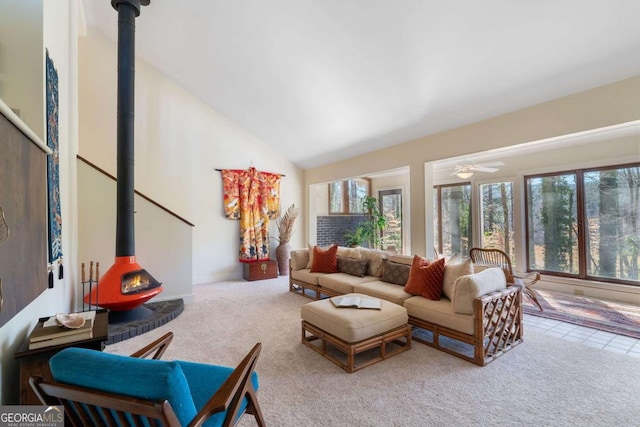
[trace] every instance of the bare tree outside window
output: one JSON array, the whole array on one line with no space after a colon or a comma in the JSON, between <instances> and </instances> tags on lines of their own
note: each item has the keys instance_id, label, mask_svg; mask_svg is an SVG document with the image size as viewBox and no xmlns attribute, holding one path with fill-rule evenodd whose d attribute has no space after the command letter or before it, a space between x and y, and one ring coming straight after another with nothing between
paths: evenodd
<instances>
[{"instance_id":1,"label":"bare tree outside window","mask_svg":"<svg viewBox=\"0 0 640 427\"><path fill-rule=\"evenodd\" d=\"M640 244L640 165L635 165L580 170L537 176L526 177L527 243L528 260L530 269L570 276L633 284L639 283Z\"/></svg>"},{"instance_id":2,"label":"bare tree outside window","mask_svg":"<svg viewBox=\"0 0 640 427\"><path fill-rule=\"evenodd\" d=\"M450 256L456 254L462 259L468 258L470 249L473 245L472 232L471 189L470 182L464 184L460 184L435 187L437 194L437 203L434 204L436 223L436 232L439 240L435 246L439 253Z\"/></svg>"},{"instance_id":3,"label":"bare tree outside window","mask_svg":"<svg viewBox=\"0 0 640 427\"><path fill-rule=\"evenodd\" d=\"M512 182L499 182L497 183L482 184L479 186L480 192L480 204L482 237L481 246L484 248L496 248L501 250L508 254L511 260L515 260L515 250L513 212L513 186Z\"/></svg>"}]
</instances>

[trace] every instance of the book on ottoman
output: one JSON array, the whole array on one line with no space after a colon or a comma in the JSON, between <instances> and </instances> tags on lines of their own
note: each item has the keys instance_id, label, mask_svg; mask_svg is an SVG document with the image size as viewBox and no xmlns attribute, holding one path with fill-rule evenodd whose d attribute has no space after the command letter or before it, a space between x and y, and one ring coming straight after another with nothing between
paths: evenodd
<instances>
[{"instance_id":1,"label":"book on ottoman","mask_svg":"<svg viewBox=\"0 0 640 427\"><path fill-rule=\"evenodd\" d=\"M370 309L375 309L380 310L381 308L380 300L373 298L360 297L348 296L342 297L335 297L331 298L332 303L339 308L347 308Z\"/></svg>"}]
</instances>

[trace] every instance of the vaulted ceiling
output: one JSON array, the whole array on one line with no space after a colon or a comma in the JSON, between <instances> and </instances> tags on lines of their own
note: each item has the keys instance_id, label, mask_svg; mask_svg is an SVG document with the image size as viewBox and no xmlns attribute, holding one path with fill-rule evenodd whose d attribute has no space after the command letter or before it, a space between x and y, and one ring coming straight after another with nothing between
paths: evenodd
<instances>
[{"instance_id":1,"label":"vaulted ceiling","mask_svg":"<svg viewBox=\"0 0 640 427\"><path fill-rule=\"evenodd\" d=\"M528 1L498 0L152 0L137 19L136 54L205 103L303 168L314 167L386 147L640 74L640 0L546 0ZM83 0L87 24L115 41L118 16L108 0Z\"/></svg>"}]
</instances>

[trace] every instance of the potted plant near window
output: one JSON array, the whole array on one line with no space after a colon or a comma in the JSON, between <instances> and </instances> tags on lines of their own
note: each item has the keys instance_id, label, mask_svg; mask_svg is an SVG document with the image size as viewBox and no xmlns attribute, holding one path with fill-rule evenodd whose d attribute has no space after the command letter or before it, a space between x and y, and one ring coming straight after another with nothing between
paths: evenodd
<instances>
[{"instance_id":1,"label":"potted plant near window","mask_svg":"<svg viewBox=\"0 0 640 427\"><path fill-rule=\"evenodd\" d=\"M292 204L277 221L278 235L279 244L276 248L275 252L278 265L279 275L285 276L289 274L289 261L291 248L289 244L293 232L293 228L295 221L299 214L299 210Z\"/></svg>"},{"instance_id":2,"label":"potted plant near window","mask_svg":"<svg viewBox=\"0 0 640 427\"><path fill-rule=\"evenodd\" d=\"M363 242L367 241L367 232L365 228L364 224L358 224L354 230L347 230L344 235L345 241L345 245L349 247L356 247L361 246Z\"/></svg>"},{"instance_id":3,"label":"potted plant near window","mask_svg":"<svg viewBox=\"0 0 640 427\"><path fill-rule=\"evenodd\" d=\"M369 216L368 219L358 224L354 230L349 230L345 233L346 245L351 247L360 246L365 242L369 248L376 249L380 249L382 244L382 232L387 227L388 223L387 217L381 213L377 198L373 197L367 197L362 201L363 212Z\"/></svg>"},{"instance_id":4,"label":"potted plant near window","mask_svg":"<svg viewBox=\"0 0 640 427\"><path fill-rule=\"evenodd\" d=\"M387 220L386 216L382 214L379 203L377 198L369 196L363 200L363 211L370 216L366 221L360 224L364 229L365 238L368 243L370 248L375 249L381 249L382 239L382 233L387 225Z\"/></svg>"}]
</instances>

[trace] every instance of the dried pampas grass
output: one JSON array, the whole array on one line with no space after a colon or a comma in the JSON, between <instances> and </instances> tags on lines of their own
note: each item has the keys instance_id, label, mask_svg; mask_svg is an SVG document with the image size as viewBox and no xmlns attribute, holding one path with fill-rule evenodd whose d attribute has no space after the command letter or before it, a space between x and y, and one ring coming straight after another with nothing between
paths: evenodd
<instances>
[{"instance_id":1,"label":"dried pampas grass","mask_svg":"<svg viewBox=\"0 0 640 427\"><path fill-rule=\"evenodd\" d=\"M278 232L279 232L278 240L281 244L285 244L289 242L293 233L293 228L295 221L299 214L299 209L295 208L295 204L292 204L277 221Z\"/></svg>"}]
</instances>

